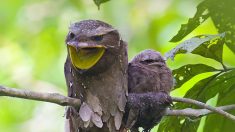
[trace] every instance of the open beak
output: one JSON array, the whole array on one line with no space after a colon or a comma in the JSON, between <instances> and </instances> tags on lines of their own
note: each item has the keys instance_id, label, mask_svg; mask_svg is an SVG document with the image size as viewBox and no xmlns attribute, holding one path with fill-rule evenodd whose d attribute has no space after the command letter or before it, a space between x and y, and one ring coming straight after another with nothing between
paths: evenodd
<instances>
[{"instance_id":1,"label":"open beak","mask_svg":"<svg viewBox=\"0 0 235 132\"><path fill-rule=\"evenodd\" d=\"M77 68L84 70L90 69L92 67L100 60L103 55L105 51L106 47L102 45L92 45L85 43L77 43L76 45L72 43L68 43L68 48L71 61L73 65Z\"/></svg>"}]
</instances>

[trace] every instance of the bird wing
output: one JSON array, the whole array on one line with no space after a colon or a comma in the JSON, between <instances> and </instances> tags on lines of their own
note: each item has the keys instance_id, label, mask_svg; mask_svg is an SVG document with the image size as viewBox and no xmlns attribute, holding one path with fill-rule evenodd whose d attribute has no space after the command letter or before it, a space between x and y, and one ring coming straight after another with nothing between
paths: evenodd
<instances>
[{"instance_id":1,"label":"bird wing","mask_svg":"<svg viewBox=\"0 0 235 132\"><path fill-rule=\"evenodd\" d=\"M79 100L83 101L84 95L84 91L83 89L79 87L79 79L74 68L72 65L71 61L70 61L69 57L67 57L64 67L64 72L67 86L68 90L68 96L71 97L81 99Z\"/></svg>"},{"instance_id":2,"label":"bird wing","mask_svg":"<svg viewBox=\"0 0 235 132\"><path fill-rule=\"evenodd\" d=\"M83 98L83 95L81 89L79 87L77 79L78 79L75 74L74 68L73 68L70 60L68 56L67 58L64 67L64 72L67 86L68 92L68 96L71 97L80 99L82 102ZM78 124L82 124L81 120L80 119L78 109L69 106L66 110L66 120L68 127L69 131L72 132L76 132L74 131L78 130L79 126Z\"/></svg>"}]
</instances>

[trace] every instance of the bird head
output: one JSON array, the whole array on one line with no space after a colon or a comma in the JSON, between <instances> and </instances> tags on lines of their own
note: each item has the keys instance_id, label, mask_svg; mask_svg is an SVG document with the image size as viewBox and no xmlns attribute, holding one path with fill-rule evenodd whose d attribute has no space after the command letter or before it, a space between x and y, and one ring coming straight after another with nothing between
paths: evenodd
<instances>
[{"instance_id":1,"label":"bird head","mask_svg":"<svg viewBox=\"0 0 235 132\"><path fill-rule=\"evenodd\" d=\"M69 32L66 39L66 43L68 51L69 56L73 65L76 69L83 70L88 70L95 66L104 56L113 53L119 49L120 43L120 37L118 31L116 30L110 25L101 21L95 20L85 20L71 24L69 28ZM109 55L111 59L103 59L102 63L109 63L113 60L112 55Z\"/></svg>"},{"instance_id":2,"label":"bird head","mask_svg":"<svg viewBox=\"0 0 235 132\"><path fill-rule=\"evenodd\" d=\"M150 49L146 49L148 50L145 50L141 52L136 56L132 59L131 63L140 64L151 66L153 66L165 64L165 61L161 54L158 52Z\"/></svg>"}]
</instances>

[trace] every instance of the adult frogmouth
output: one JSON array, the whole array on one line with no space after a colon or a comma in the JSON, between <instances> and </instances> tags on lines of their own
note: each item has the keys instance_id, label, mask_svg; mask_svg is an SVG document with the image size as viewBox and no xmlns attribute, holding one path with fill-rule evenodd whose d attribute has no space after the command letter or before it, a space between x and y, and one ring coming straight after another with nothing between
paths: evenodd
<instances>
[{"instance_id":1,"label":"adult frogmouth","mask_svg":"<svg viewBox=\"0 0 235 132\"><path fill-rule=\"evenodd\" d=\"M96 132L103 131L112 132L119 131L126 103L127 87L127 68L128 64L127 57L127 46L125 42L121 40L120 36L117 30L110 25L104 22L96 20L86 20L74 23L69 28L69 32L66 39L66 43L68 54L64 69L68 90L68 97L79 98L82 102L81 108L68 107L66 115L69 128L69 132L87 131Z\"/></svg>"}]
</instances>

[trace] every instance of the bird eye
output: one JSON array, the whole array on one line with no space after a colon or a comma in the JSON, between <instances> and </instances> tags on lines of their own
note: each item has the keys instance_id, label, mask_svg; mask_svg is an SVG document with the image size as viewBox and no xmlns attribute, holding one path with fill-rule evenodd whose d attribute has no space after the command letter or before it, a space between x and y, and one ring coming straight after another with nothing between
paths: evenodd
<instances>
[{"instance_id":1,"label":"bird eye","mask_svg":"<svg viewBox=\"0 0 235 132\"><path fill-rule=\"evenodd\" d=\"M103 37L102 35L96 35L98 36L93 36L90 38L94 41L100 41L104 38Z\"/></svg>"},{"instance_id":2,"label":"bird eye","mask_svg":"<svg viewBox=\"0 0 235 132\"><path fill-rule=\"evenodd\" d=\"M150 59L142 61L141 62L141 63L146 64L152 63L155 62L154 60Z\"/></svg>"},{"instance_id":3,"label":"bird eye","mask_svg":"<svg viewBox=\"0 0 235 132\"><path fill-rule=\"evenodd\" d=\"M75 34L71 32L69 34L69 38L73 39L75 36Z\"/></svg>"}]
</instances>

